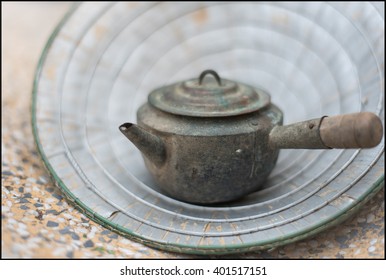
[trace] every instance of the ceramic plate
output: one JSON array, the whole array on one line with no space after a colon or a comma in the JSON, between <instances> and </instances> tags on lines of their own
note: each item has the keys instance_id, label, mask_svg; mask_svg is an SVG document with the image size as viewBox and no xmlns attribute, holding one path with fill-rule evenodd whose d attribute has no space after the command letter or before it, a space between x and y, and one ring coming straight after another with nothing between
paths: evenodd
<instances>
[{"instance_id":1,"label":"ceramic plate","mask_svg":"<svg viewBox=\"0 0 386 280\"><path fill-rule=\"evenodd\" d=\"M196 77L205 69L215 69L222 77L259 87L270 93L272 101L283 110L285 124L321 116L364 111L375 112L384 121L384 3L280 3L276 2L236 3L109 3L103 3L86 3L74 6L55 30L44 49L37 71L33 92L32 119L35 139L44 162L58 186L74 204L92 219L119 233L154 247L179 252L205 254L220 254L253 251L285 244L307 237L341 221L358 208L373 194L382 187L384 179L384 140L375 148L363 150L281 150L278 162L263 189L233 203L208 207L184 203L171 198L160 191L147 172L139 152L117 129L123 122L136 122L136 111L145 101L150 90L175 82Z\"/></svg>"}]
</instances>

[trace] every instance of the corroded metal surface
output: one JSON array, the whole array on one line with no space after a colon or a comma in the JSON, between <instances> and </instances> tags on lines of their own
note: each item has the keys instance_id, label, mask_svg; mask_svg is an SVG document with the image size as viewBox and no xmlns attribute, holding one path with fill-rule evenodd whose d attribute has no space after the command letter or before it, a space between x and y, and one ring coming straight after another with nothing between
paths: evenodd
<instances>
[{"instance_id":1,"label":"corroded metal surface","mask_svg":"<svg viewBox=\"0 0 386 280\"><path fill-rule=\"evenodd\" d=\"M160 187L168 194L175 198L185 201L204 204L231 201L258 190L263 184L275 165L278 155L278 150L269 147L268 136L269 132L274 126L282 124L282 114L280 110L272 105L255 113L225 118L198 118L177 116L160 111L147 104L140 108L138 115L139 125L147 129L151 133L160 137L165 146L166 157L162 166L153 163L153 154L145 155L146 165ZM154 151L158 150L156 143L150 145L154 147ZM129 136L129 140L135 141Z\"/></svg>"},{"instance_id":2,"label":"corroded metal surface","mask_svg":"<svg viewBox=\"0 0 386 280\"><path fill-rule=\"evenodd\" d=\"M329 149L323 142L320 136L320 132L319 128L323 118L316 118L318 119L309 120L288 125L284 126L280 126L274 127L270 133L269 137L269 141L272 146L279 149Z\"/></svg>"},{"instance_id":3,"label":"corroded metal surface","mask_svg":"<svg viewBox=\"0 0 386 280\"><path fill-rule=\"evenodd\" d=\"M270 102L270 97L268 93L260 89L253 88L247 85L225 79L221 79L215 71L216 79L205 78L202 74L209 73L204 71L198 79L193 79L178 83L154 90L149 95L149 103L163 111L179 115L201 117L222 117L239 115L253 112L268 106Z\"/></svg>"}]
</instances>

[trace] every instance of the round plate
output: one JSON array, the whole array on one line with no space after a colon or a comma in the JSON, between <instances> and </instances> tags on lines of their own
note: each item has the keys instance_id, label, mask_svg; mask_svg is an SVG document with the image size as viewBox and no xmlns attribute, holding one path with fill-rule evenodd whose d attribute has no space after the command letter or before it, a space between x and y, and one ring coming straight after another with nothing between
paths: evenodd
<instances>
[{"instance_id":1,"label":"round plate","mask_svg":"<svg viewBox=\"0 0 386 280\"><path fill-rule=\"evenodd\" d=\"M147 99L148 93L155 88L193 77L205 69L214 69L224 78L246 83L271 93L272 102L283 110L286 124L316 117L361 111L370 111L380 116L384 125L384 3L261 3L153 3L86 3L74 6L59 25L47 43L39 64L33 91L32 118L35 139L45 164L59 186L71 201L94 220L122 234L154 247L180 252L206 254L220 254L251 251L285 244L308 236L339 222L362 204L381 187L384 179L384 142L371 150L282 150L276 167L262 190L233 203L210 207L194 205L175 200L162 193L153 182L146 170L139 151L119 132L118 126L127 121L135 122L136 111Z\"/></svg>"}]
</instances>

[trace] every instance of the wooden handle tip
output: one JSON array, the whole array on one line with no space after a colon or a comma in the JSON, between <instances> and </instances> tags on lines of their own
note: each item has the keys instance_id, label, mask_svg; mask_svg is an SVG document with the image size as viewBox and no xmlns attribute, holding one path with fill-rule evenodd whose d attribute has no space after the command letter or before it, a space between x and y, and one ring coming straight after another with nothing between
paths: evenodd
<instances>
[{"instance_id":1,"label":"wooden handle tip","mask_svg":"<svg viewBox=\"0 0 386 280\"><path fill-rule=\"evenodd\" d=\"M333 148L369 148L377 146L383 138L383 128L382 123L379 117L373 113L367 112L362 112L360 113L349 114L323 118L320 128L320 135L323 142L326 146Z\"/></svg>"}]
</instances>

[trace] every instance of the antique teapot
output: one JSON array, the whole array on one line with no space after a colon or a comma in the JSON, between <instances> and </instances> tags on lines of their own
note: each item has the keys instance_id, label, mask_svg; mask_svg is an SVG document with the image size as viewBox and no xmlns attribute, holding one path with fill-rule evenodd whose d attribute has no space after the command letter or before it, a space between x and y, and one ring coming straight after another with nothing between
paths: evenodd
<instances>
[{"instance_id":1,"label":"antique teapot","mask_svg":"<svg viewBox=\"0 0 386 280\"><path fill-rule=\"evenodd\" d=\"M205 70L198 78L176 83L153 91L149 94L147 103L140 107L137 113L138 125L126 122L118 128L142 153L146 166L158 185L170 196L183 201L200 204L210 204L234 200L258 190L262 185L274 167L278 157L279 149L319 149L342 148L368 148L376 146L383 138L383 127L380 119L373 113L365 112L313 119L293 124L282 126L283 114L278 107L270 103L270 96L266 91L243 84L221 78L214 70Z\"/></svg>"}]
</instances>

